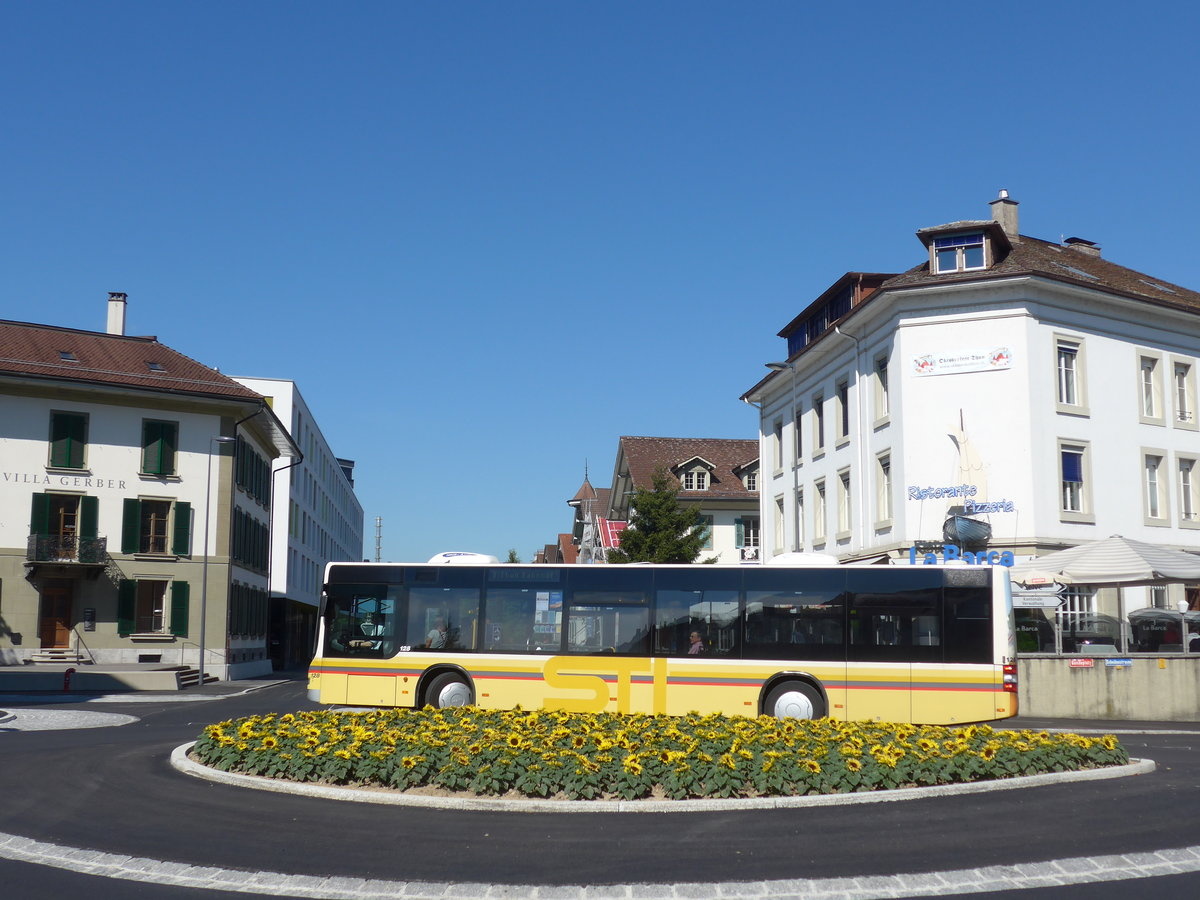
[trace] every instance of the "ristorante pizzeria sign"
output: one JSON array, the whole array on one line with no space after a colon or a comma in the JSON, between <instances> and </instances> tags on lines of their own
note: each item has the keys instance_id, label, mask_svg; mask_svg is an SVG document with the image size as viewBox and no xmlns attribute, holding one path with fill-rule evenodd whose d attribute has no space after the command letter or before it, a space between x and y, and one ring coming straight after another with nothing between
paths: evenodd
<instances>
[{"instance_id":1,"label":"ristorante pizzeria sign","mask_svg":"<svg viewBox=\"0 0 1200 900\"><path fill-rule=\"evenodd\" d=\"M5 484L24 484L38 486L52 486L72 488L106 488L120 490L126 490L126 481L122 479L102 478L89 476L58 474L8 472L2 472L0 476Z\"/></svg>"}]
</instances>

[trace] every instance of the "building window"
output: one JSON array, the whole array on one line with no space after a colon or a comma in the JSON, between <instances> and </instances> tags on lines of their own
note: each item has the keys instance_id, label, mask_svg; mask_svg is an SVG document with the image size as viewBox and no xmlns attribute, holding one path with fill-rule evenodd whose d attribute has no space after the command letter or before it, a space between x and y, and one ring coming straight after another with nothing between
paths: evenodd
<instances>
[{"instance_id":1,"label":"building window","mask_svg":"<svg viewBox=\"0 0 1200 900\"><path fill-rule=\"evenodd\" d=\"M759 547L760 522L758 516L735 519L735 542L737 547L743 549L755 549ZM746 557L745 552L742 557Z\"/></svg>"},{"instance_id":2,"label":"building window","mask_svg":"<svg viewBox=\"0 0 1200 900\"><path fill-rule=\"evenodd\" d=\"M121 552L128 554L142 553L187 556L191 554L191 505L186 502L164 499L145 499L125 498L124 503Z\"/></svg>"},{"instance_id":3,"label":"building window","mask_svg":"<svg viewBox=\"0 0 1200 900\"><path fill-rule=\"evenodd\" d=\"M824 545L826 536L827 502L825 481L821 480L814 484L816 499L813 524L814 546Z\"/></svg>"},{"instance_id":4,"label":"building window","mask_svg":"<svg viewBox=\"0 0 1200 900\"><path fill-rule=\"evenodd\" d=\"M823 452L825 445L824 399L822 395L818 395L813 398L814 432L814 445L813 449L814 455Z\"/></svg>"},{"instance_id":5,"label":"building window","mask_svg":"<svg viewBox=\"0 0 1200 900\"><path fill-rule=\"evenodd\" d=\"M850 473L848 469L838 473L838 538L841 539L849 536L852 525L852 515Z\"/></svg>"},{"instance_id":6,"label":"building window","mask_svg":"<svg viewBox=\"0 0 1200 900\"><path fill-rule=\"evenodd\" d=\"M793 465L799 465L803 455L802 444L802 407L798 404L794 410L793 424L794 436L794 456Z\"/></svg>"},{"instance_id":7,"label":"building window","mask_svg":"<svg viewBox=\"0 0 1200 900\"><path fill-rule=\"evenodd\" d=\"M796 538L795 545L798 549L802 547L805 538L804 519L804 497L803 490L799 490L796 495L795 502L795 530Z\"/></svg>"},{"instance_id":8,"label":"building window","mask_svg":"<svg viewBox=\"0 0 1200 900\"><path fill-rule=\"evenodd\" d=\"M1175 404L1175 421L1177 425L1193 429L1197 428L1195 392L1195 381L1192 364L1176 361L1173 365L1173 383L1172 392Z\"/></svg>"},{"instance_id":9,"label":"building window","mask_svg":"<svg viewBox=\"0 0 1200 900\"><path fill-rule=\"evenodd\" d=\"M843 441L849 438L850 431L850 421L848 381L842 380L836 384L836 403L838 419L838 440Z\"/></svg>"},{"instance_id":10,"label":"building window","mask_svg":"<svg viewBox=\"0 0 1200 900\"><path fill-rule=\"evenodd\" d=\"M772 457L775 471L781 471L783 466L782 453L782 440L783 424L781 419L776 419L773 425L772 436Z\"/></svg>"},{"instance_id":11,"label":"building window","mask_svg":"<svg viewBox=\"0 0 1200 900\"><path fill-rule=\"evenodd\" d=\"M880 424L890 416L890 405L888 371L888 359L885 355L875 359L874 370L874 381L875 415L876 425Z\"/></svg>"},{"instance_id":12,"label":"building window","mask_svg":"<svg viewBox=\"0 0 1200 900\"><path fill-rule=\"evenodd\" d=\"M683 474L682 489L689 491L702 491L707 489L708 483L708 471L701 469L688 471Z\"/></svg>"},{"instance_id":13,"label":"building window","mask_svg":"<svg viewBox=\"0 0 1200 900\"><path fill-rule=\"evenodd\" d=\"M137 602L135 616L135 630L139 633L155 633L163 631L166 592L167 582L140 580L137 583Z\"/></svg>"},{"instance_id":14,"label":"building window","mask_svg":"<svg viewBox=\"0 0 1200 900\"><path fill-rule=\"evenodd\" d=\"M84 469L86 462L85 455L87 439L88 418L85 414L61 412L50 412L50 443L49 466L55 468Z\"/></svg>"},{"instance_id":15,"label":"building window","mask_svg":"<svg viewBox=\"0 0 1200 900\"><path fill-rule=\"evenodd\" d=\"M147 420L143 422L142 446L143 450L141 473L150 475L163 476L174 475L176 471L176 453L178 442L178 423Z\"/></svg>"},{"instance_id":16,"label":"building window","mask_svg":"<svg viewBox=\"0 0 1200 900\"><path fill-rule=\"evenodd\" d=\"M1146 524L1165 524L1167 503L1165 495L1165 486L1160 476L1161 466L1164 456L1154 453L1144 453L1143 458L1144 482L1144 507Z\"/></svg>"},{"instance_id":17,"label":"building window","mask_svg":"<svg viewBox=\"0 0 1200 900\"><path fill-rule=\"evenodd\" d=\"M1139 358L1139 391L1140 421L1149 424L1164 424L1163 419L1162 391L1160 359L1157 355L1141 354Z\"/></svg>"},{"instance_id":18,"label":"building window","mask_svg":"<svg viewBox=\"0 0 1200 900\"><path fill-rule=\"evenodd\" d=\"M1151 606L1156 609L1170 609L1168 597L1168 588L1164 585L1155 585L1150 587Z\"/></svg>"},{"instance_id":19,"label":"building window","mask_svg":"<svg viewBox=\"0 0 1200 900\"><path fill-rule=\"evenodd\" d=\"M713 529L714 517L711 515L700 515L700 521L704 528L702 549L709 550L713 549Z\"/></svg>"},{"instance_id":20,"label":"building window","mask_svg":"<svg viewBox=\"0 0 1200 900\"><path fill-rule=\"evenodd\" d=\"M1064 521L1091 523L1095 520L1091 508L1090 489L1088 475L1090 465L1088 444L1059 442L1060 470L1060 519Z\"/></svg>"},{"instance_id":21,"label":"building window","mask_svg":"<svg viewBox=\"0 0 1200 900\"><path fill-rule=\"evenodd\" d=\"M31 559L42 561L58 560L92 562L102 562L104 544L97 539L98 511L98 498L94 496L71 494L36 493L31 495L30 536L33 542Z\"/></svg>"},{"instance_id":22,"label":"building window","mask_svg":"<svg viewBox=\"0 0 1200 900\"><path fill-rule=\"evenodd\" d=\"M1200 495L1197 490L1200 486L1197 481L1196 472L1196 459L1192 457L1177 457L1179 493L1180 515L1181 524L1186 527L1200 527Z\"/></svg>"},{"instance_id":23,"label":"building window","mask_svg":"<svg viewBox=\"0 0 1200 900\"><path fill-rule=\"evenodd\" d=\"M935 238L933 248L937 274L980 269L985 268L984 240L982 231L954 236Z\"/></svg>"},{"instance_id":24,"label":"building window","mask_svg":"<svg viewBox=\"0 0 1200 900\"><path fill-rule=\"evenodd\" d=\"M890 453L877 456L876 478L877 506L877 527L890 524L892 519L891 477L890 468Z\"/></svg>"},{"instance_id":25,"label":"building window","mask_svg":"<svg viewBox=\"0 0 1200 900\"><path fill-rule=\"evenodd\" d=\"M745 473L743 484L744 483L746 490L753 492L758 490L758 473L755 471Z\"/></svg>"},{"instance_id":26,"label":"building window","mask_svg":"<svg viewBox=\"0 0 1200 900\"><path fill-rule=\"evenodd\" d=\"M778 495L775 499L774 530L774 549L777 554L783 551L784 545L785 518L784 513L784 498Z\"/></svg>"},{"instance_id":27,"label":"building window","mask_svg":"<svg viewBox=\"0 0 1200 900\"><path fill-rule=\"evenodd\" d=\"M169 633L183 638L188 635L190 589L188 582L146 579L130 580L121 579L118 584L117 630L119 635L126 636L133 633L154 634Z\"/></svg>"}]
</instances>

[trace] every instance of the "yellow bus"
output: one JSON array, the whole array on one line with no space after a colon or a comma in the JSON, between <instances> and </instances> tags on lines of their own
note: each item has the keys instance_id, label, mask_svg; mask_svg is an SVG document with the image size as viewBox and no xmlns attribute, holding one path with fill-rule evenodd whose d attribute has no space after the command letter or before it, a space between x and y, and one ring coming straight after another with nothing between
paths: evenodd
<instances>
[{"instance_id":1,"label":"yellow bus","mask_svg":"<svg viewBox=\"0 0 1200 900\"><path fill-rule=\"evenodd\" d=\"M505 564L468 554L443 554L452 564L329 563L326 572L315 654L309 673L309 698L324 704L379 707L462 706L681 714L692 712L948 724L994 720L1017 715L1014 618L1007 570L989 566L871 566L537 565Z\"/></svg>"}]
</instances>

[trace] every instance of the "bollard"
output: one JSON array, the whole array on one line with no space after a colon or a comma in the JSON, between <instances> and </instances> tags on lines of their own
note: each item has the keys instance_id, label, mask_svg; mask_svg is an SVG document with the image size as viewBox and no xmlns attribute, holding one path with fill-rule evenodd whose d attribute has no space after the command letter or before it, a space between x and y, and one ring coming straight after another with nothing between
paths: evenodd
<instances>
[{"instance_id":1,"label":"bollard","mask_svg":"<svg viewBox=\"0 0 1200 900\"><path fill-rule=\"evenodd\" d=\"M65 669L63 681L63 691L71 691L71 679L76 670L74 667Z\"/></svg>"}]
</instances>

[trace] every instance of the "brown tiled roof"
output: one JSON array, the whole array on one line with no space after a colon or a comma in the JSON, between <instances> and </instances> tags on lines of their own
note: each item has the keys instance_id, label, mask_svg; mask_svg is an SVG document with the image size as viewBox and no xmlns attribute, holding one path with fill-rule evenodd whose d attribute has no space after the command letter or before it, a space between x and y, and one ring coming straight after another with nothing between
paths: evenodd
<instances>
[{"instance_id":1,"label":"brown tiled roof","mask_svg":"<svg viewBox=\"0 0 1200 900\"><path fill-rule=\"evenodd\" d=\"M634 488L650 489L653 485L653 474L657 468L665 468L674 487L678 487L679 481L670 471L672 467L700 456L713 464L710 487L704 491L680 491L680 498L752 498L757 496L757 491L748 491L733 470L756 460L759 455L759 442L755 439L712 439L621 436L620 443Z\"/></svg>"},{"instance_id":2,"label":"brown tiled roof","mask_svg":"<svg viewBox=\"0 0 1200 900\"><path fill-rule=\"evenodd\" d=\"M242 400L259 400L259 395L222 374L160 343L154 337L134 337L4 320L0 320L0 376L26 377L61 382L110 385L148 391L221 397Z\"/></svg>"},{"instance_id":3,"label":"brown tiled roof","mask_svg":"<svg viewBox=\"0 0 1200 900\"><path fill-rule=\"evenodd\" d=\"M1010 251L987 270L937 275L930 273L928 261L888 280L882 285L883 291L936 284L948 284L1027 275L1033 275L1194 312L1200 312L1200 293L1117 264L1086 251L1024 236L1012 242Z\"/></svg>"}]
</instances>

